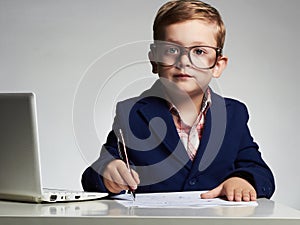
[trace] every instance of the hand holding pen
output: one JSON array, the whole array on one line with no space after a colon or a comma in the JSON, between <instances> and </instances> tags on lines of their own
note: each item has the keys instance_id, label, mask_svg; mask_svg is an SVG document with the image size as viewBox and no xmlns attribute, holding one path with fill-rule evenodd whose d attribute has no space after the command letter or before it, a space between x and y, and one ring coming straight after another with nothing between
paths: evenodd
<instances>
[{"instance_id":1,"label":"hand holding pen","mask_svg":"<svg viewBox=\"0 0 300 225\"><path fill-rule=\"evenodd\" d=\"M106 167L103 174L104 184L109 191L113 193L119 193L124 190L128 190L128 189L132 192L134 199L135 197L134 191L137 187L137 186L140 182L138 174L134 170L130 168L129 163L126 146L124 141L124 137L122 131L120 130L119 129L120 135L118 139L118 149L120 156L121 160L117 159L110 162Z\"/></svg>"},{"instance_id":2,"label":"hand holding pen","mask_svg":"<svg viewBox=\"0 0 300 225\"><path fill-rule=\"evenodd\" d=\"M118 142L118 147L119 153L121 157L126 164L127 168L129 172L132 176L133 177L134 177L133 173L130 167L129 161L127 153L127 150L123 134L121 129L119 129L119 131L121 139L122 146L121 148L119 140ZM133 188L129 186L129 189L132 195L134 200L135 200L135 193Z\"/></svg>"}]
</instances>

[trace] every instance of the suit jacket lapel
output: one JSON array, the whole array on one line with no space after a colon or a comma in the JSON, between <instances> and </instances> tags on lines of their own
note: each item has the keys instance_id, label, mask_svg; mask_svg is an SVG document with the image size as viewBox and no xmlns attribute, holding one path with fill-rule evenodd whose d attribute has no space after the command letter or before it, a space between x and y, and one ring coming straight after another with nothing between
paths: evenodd
<instances>
[{"instance_id":1,"label":"suit jacket lapel","mask_svg":"<svg viewBox=\"0 0 300 225\"><path fill-rule=\"evenodd\" d=\"M189 158L186 152L178 134L177 130L167 104L165 100L157 97L152 97L154 98L149 98L144 100L148 103L146 105L140 108L140 112L150 126L151 132L154 132L161 143L165 145L166 148L169 153L172 153L172 157L182 164L183 167L189 162Z\"/></svg>"},{"instance_id":2,"label":"suit jacket lapel","mask_svg":"<svg viewBox=\"0 0 300 225\"><path fill-rule=\"evenodd\" d=\"M221 148L225 134L226 130L227 116L227 109L225 99L217 95L211 91L212 95L212 104L206 115L205 126L203 134L198 150L196 157L193 163L192 172L191 176L193 176L197 173L201 173L207 169L212 163L218 154Z\"/></svg>"}]
</instances>

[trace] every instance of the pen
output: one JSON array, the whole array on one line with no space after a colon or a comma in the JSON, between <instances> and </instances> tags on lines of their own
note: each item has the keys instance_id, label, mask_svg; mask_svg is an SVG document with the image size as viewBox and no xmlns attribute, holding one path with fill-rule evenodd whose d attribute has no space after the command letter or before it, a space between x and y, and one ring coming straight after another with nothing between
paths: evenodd
<instances>
[{"instance_id":1,"label":"pen","mask_svg":"<svg viewBox=\"0 0 300 225\"><path fill-rule=\"evenodd\" d=\"M132 171L130 167L128 158L127 151L124 138L123 133L121 129L119 129L120 136L121 138L122 148L121 148L118 143L118 147L119 153L122 159L125 163L129 171L133 178L133 176ZM130 186L129 189L133 197L133 200L135 200L135 192Z\"/></svg>"}]
</instances>

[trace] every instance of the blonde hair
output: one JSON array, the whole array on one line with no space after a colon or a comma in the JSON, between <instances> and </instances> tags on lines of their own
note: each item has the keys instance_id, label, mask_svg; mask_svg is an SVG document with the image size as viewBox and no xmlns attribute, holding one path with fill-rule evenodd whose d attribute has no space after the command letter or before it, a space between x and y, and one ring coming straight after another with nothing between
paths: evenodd
<instances>
[{"instance_id":1,"label":"blonde hair","mask_svg":"<svg viewBox=\"0 0 300 225\"><path fill-rule=\"evenodd\" d=\"M215 36L218 48L223 48L225 40L226 29L220 14L215 8L208 4L197 0L174 0L166 3L159 9L156 15L153 26L153 32L154 40L163 40L164 28L169 25L190 20L198 19L206 21L210 23L216 23L216 31Z\"/></svg>"}]
</instances>

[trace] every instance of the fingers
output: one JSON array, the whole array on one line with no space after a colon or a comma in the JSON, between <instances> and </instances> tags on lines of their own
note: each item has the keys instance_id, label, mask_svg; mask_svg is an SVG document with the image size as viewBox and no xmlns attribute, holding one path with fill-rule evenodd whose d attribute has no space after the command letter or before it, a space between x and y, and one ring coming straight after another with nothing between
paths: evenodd
<instances>
[{"instance_id":1,"label":"fingers","mask_svg":"<svg viewBox=\"0 0 300 225\"><path fill-rule=\"evenodd\" d=\"M252 201L256 201L257 197L257 195L255 190L252 185L242 178L234 177L225 181L216 188L209 191L205 193L201 194L201 198L206 199L220 197L225 195L228 200L229 201L247 201L245 202Z\"/></svg>"},{"instance_id":2,"label":"fingers","mask_svg":"<svg viewBox=\"0 0 300 225\"><path fill-rule=\"evenodd\" d=\"M243 201L247 201L245 202L251 201L255 201L256 199L256 192L252 185L245 180L241 178L235 177L229 179L224 182L224 192L226 196L229 201L239 201L237 202Z\"/></svg>"},{"instance_id":3,"label":"fingers","mask_svg":"<svg viewBox=\"0 0 300 225\"><path fill-rule=\"evenodd\" d=\"M254 190L250 189L245 189L245 190L238 188L233 190L229 192L231 193L226 194L228 200L231 201L238 201L236 202L245 201L247 202L252 201L256 201L256 192Z\"/></svg>"},{"instance_id":4,"label":"fingers","mask_svg":"<svg viewBox=\"0 0 300 225\"><path fill-rule=\"evenodd\" d=\"M257 195L255 189L254 189L250 191L250 201L256 201L257 199Z\"/></svg>"},{"instance_id":5,"label":"fingers","mask_svg":"<svg viewBox=\"0 0 300 225\"><path fill-rule=\"evenodd\" d=\"M222 195L223 184L220 185L214 189L211 190L205 193L201 194L201 198L205 199L209 199L218 197Z\"/></svg>"},{"instance_id":6,"label":"fingers","mask_svg":"<svg viewBox=\"0 0 300 225\"><path fill-rule=\"evenodd\" d=\"M131 169L131 174L136 184L138 185L140 182L139 176L137 172ZM135 188L131 187L135 190L137 187L135 187Z\"/></svg>"},{"instance_id":7,"label":"fingers","mask_svg":"<svg viewBox=\"0 0 300 225\"><path fill-rule=\"evenodd\" d=\"M113 193L118 193L124 190L128 190L130 188L129 187L134 190L138 187L137 186L140 182L138 174L133 170L129 171L126 165L123 161L119 160L113 160L113 161L109 163L104 171L103 176L104 184L109 191Z\"/></svg>"},{"instance_id":8,"label":"fingers","mask_svg":"<svg viewBox=\"0 0 300 225\"><path fill-rule=\"evenodd\" d=\"M116 180L111 180L117 183L119 182L119 186L120 184L123 188L125 186L126 188L122 190L125 190L129 188L127 187L129 187L134 190L138 188L137 187L138 183L135 180L133 176L133 170L129 169L126 166L121 166L117 168L117 173ZM125 165L125 163L123 164Z\"/></svg>"},{"instance_id":9,"label":"fingers","mask_svg":"<svg viewBox=\"0 0 300 225\"><path fill-rule=\"evenodd\" d=\"M125 182L121 175L117 169L112 170L107 167L107 168L103 174L104 180L103 178L104 184L109 191L113 193L118 193L124 190L128 189L128 187Z\"/></svg>"}]
</instances>

